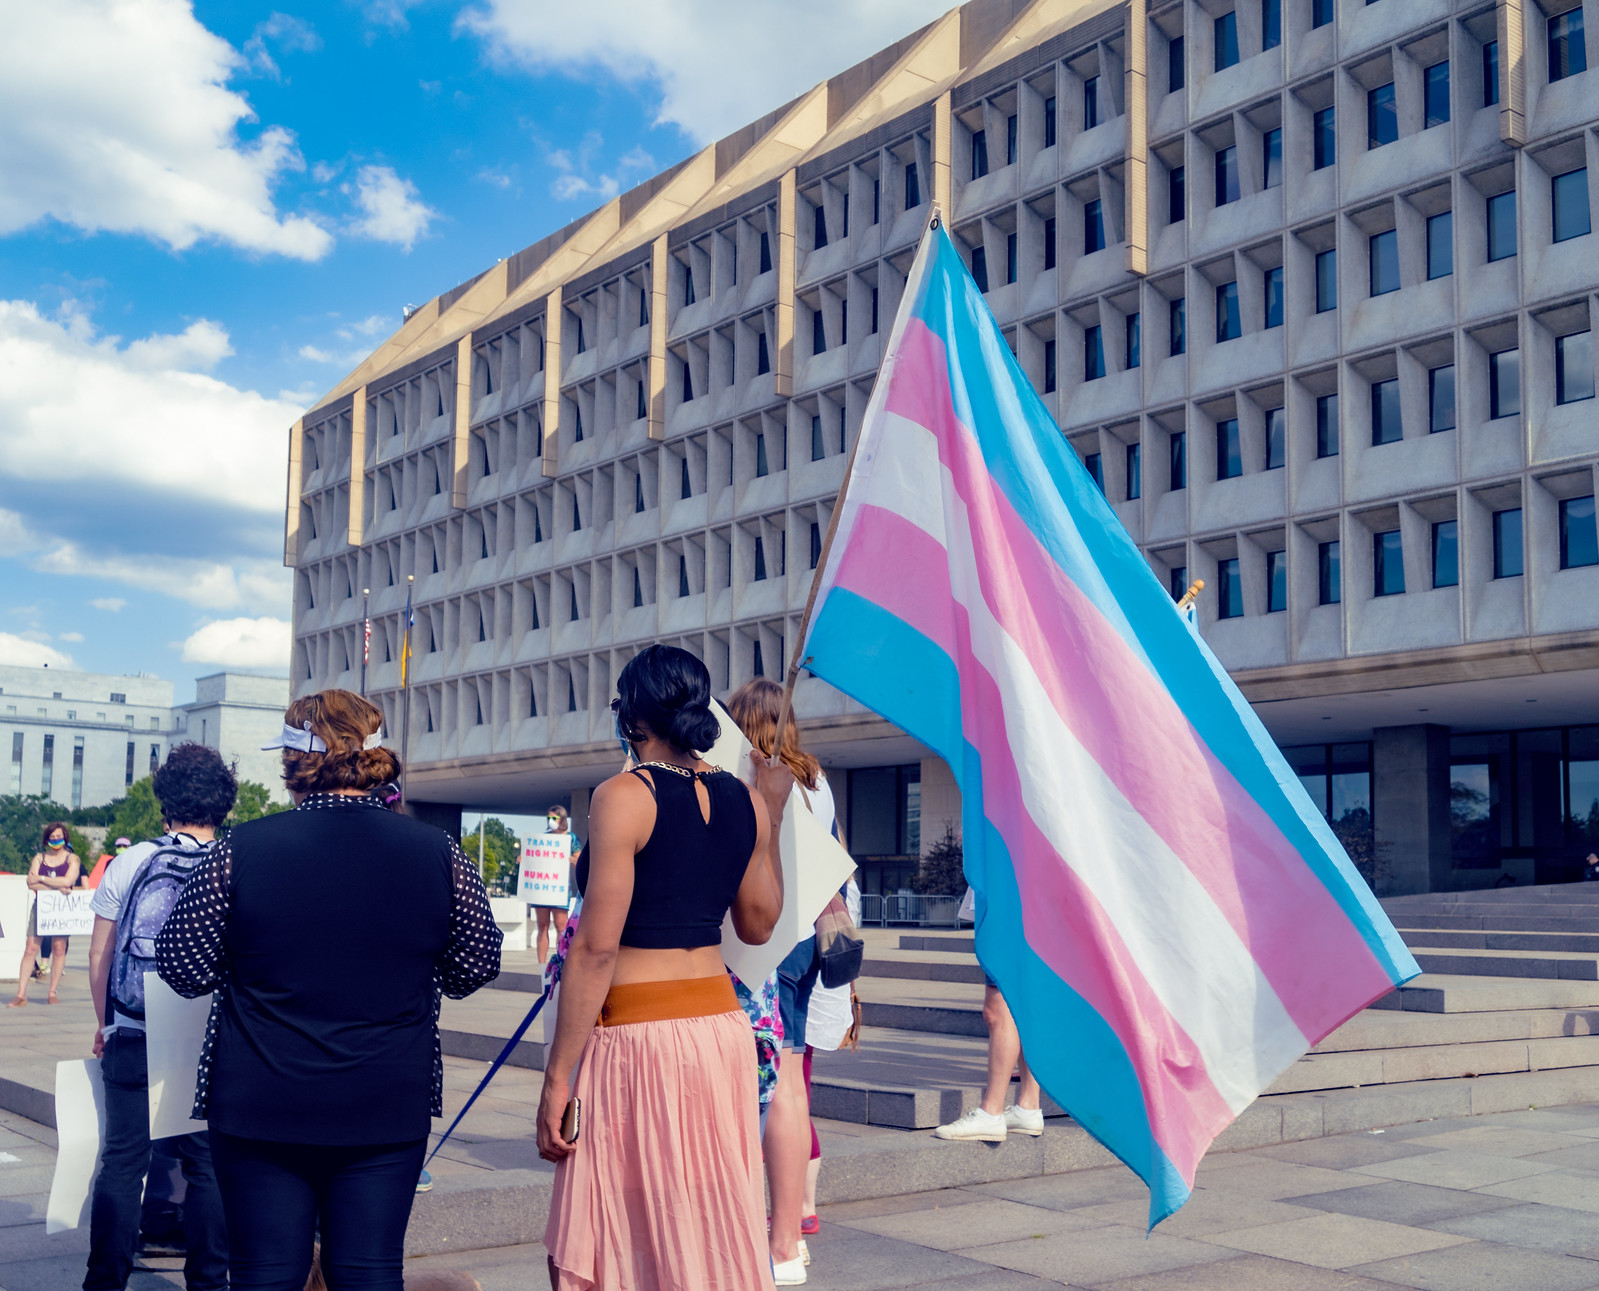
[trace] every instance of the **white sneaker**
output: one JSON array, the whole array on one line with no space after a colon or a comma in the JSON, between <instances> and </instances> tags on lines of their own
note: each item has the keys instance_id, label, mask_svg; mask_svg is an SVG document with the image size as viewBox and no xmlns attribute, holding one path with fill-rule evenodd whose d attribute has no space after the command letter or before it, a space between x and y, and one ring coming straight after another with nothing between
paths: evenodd
<instances>
[{"instance_id":1,"label":"white sneaker","mask_svg":"<svg viewBox=\"0 0 1599 1291\"><path fill-rule=\"evenodd\" d=\"M799 1256L803 1264L808 1268L811 1263L811 1257L805 1240L803 1237L798 1240L798 1248Z\"/></svg>"},{"instance_id":2,"label":"white sneaker","mask_svg":"<svg viewBox=\"0 0 1599 1291\"><path fill-rule=\"evenodd\" d=\"M1003 1142L1007 1135L1007 1116L988 1113L979 1106L973 1108L953 1123L937 1127L934 1132L935 1137L946 1140L965 1141Z\"/></svg>"},{"instance_id":3,"label":"white sneaker","mask_svg":"<svg viewBox=\"0 0 1599 1291\"><path fill-rule=\"evenodd\" d=\"M797 1286L805 1284L808 1278L804 1260L797 1255L794 1259L779 1263L773 1262L773 1277L776 1286Z\"/></svg>"},{"instance_id":4,"label":"white sneaker","mask_svg":"<svg viewBox=\"0 0 1599 1291\"><path fill-rule=\"evenodd\" d=\"M1014 1105L1009 1105L1004 1109L1003 1117L1008 1131L1035 1137L1042 1135L1044 1128L1044 1117L1041 1109L1024 1109Z\"/></svg>"}]
</instances>

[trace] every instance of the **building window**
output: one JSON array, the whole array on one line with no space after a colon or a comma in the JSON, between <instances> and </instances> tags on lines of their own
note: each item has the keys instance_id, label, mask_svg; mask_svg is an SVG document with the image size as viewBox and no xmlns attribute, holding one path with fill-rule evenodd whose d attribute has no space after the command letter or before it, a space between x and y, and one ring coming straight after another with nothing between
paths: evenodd
<instances>
[{"instance_id":1,"label":"building window","mask_svg":"<svg viewBox=\"0 0 1599 1291\"><path fill-rule=\"evenodd\" d=\"M1046 97L1044 108L1044 136L1043 145L1045 149L1055 146L1057 141L1057 102L1054 96Z\"/></svg>"},{"instance_id":2,"label":"building window","mask_svg":"<svg viewBox=\"0 0 1599 1291\"><path fill-rule=\"evenodd\" d=\"M1124 322L1124 369L1131 370L1141 366L1141 315L1136 312L1126 315Z\"/></svg>"},{"instance_id":3,"label":"building window","mask_svg":"<svg viewBox=\"0 0 1599 1291\"><path fill-rule=\"evenodd\" d=\"M1368 91L1367 99L1368 131L1368 150L1396 142L1398 136L1398 126L1394 84L1390 83Z\"/></svg>"},{"instance_id":4,"label":"building window","mask_svg":"<svg viewBox=\"0 0 1599 1291\"><path fill-rule=\"evenodd\" d=\"M1278 47L1282 41L1281 14L1281 0L1261 0L1263 50L1269 50Z\"/></svg>"},{"instance_id":5,"label":"building window","mask_svg":"<svg viewBox=\"0 0 1599 1291\"><path fill-rule=\"evenodd\" d=\"M1399 441L1402 437L1402 431L1398 382L1396 378L1373 382L1370 388L1372 445L1377 446Z\"/></svg>"},{"instance_id":6,"label":"building window","mask_svg":"<svg viewBox=\"0 0 1599 1291\"><path fill-rule=\"evenodd\" d=\"M828 244L828 237L825 202L819 199L813 208L813 245L815 249L824 249Z\"/></svg>"},{"instance_id":7,"label":"building window","mask_svg":"<svg viewBox=\"0 0 1599 1291\"><path fill-rule=\"evenodd\" d=\"M1582 7L1578 6L1548 20L1548 80L1552 83L1586 70L1586 56Z\"/></svg>"},{"instance_id":8,"label":"building window","mask_svg":"<svg viewBox=\"0 0 1599 1291\"><path fill-rule=\"evenodd\" d=\"M1006 131L1007 147L1007 165L1013 165L1017 162L1018 142L1018 118L1016 114L1012 114L1007 117Z\"/></svg>"},{"instance_id":9,"label":"building window","mask_svg":"<svg viewBox=\"0 0 1599 1291\"><path fill-rule=\"evenodd\" d=\"M1168 92L1177 92L1185 87L1185 39L1180 35L1171 39L1168 43Z\"/></svg>"},{"instance_id":10,"label":"building window","mask_svg":"<svg viewBox=\"0 0 1599 1291\"><path fill-rule=\"evenodd\" d=\"M1084 329L1084 381L1090 381L1105 377L1105 365L1102 332L1102 328L1097 325Z\"/></svg>"},{"instance_id":11,"label":"building window","mask_svg":"<svg viewBox=\"0 0 1599 1291\"><path fill-rule=\"evenodd\" d=\"M1334 393L1316 397L1317 455L1318 459L1337 456L1339 452L1338 395Z\"/></svg>"},{"instance_id":12,"label":"building window","mask_svg":"<svg viewBox=\"0 0 1599 1291\"><path fill-rule=\"evenodd\" d=\"M769 463L764 433L758 432L755 437L755 478L762 478L769 474Z\"/></svg>"},{"instance_id":13,"label":"building window","mask_svg":"<svg viewBox=\"0 0 1599 1291\"><path fill-rule=\"evenodd\" d=\"M1524 571L1522 529L1522 512L1520 508L1511 508L1493 512L1492 519L1493 553L1493 577L1497 579L1521 576Z\"/></svg>"},{"instance_id":14,"label":"building window","mask_svg":"<svg viewBox=\"0 0 1599 1291\"><path fill-rule=\"evenodd\" d=\"M763 274L772 270L769 232L764 230L760 232L759 245L759 273Z\"/></svg>"},{"instance_id":15,"label":"building window","mask_svg":"<svg viewBox=\"0 0 1599 1291\"><path fill-rule=\"evenodd\" d=\"M1482 50L1482 70L1483 84L1482 105L1485 107L1497 105L1500 101L1499 88L1499 49L1497 40L1484 43Z\"/></svg>"},{"instance_id":16,"label":"building window","mask_svg":"<svg viewBox=\"0 0 1599 1291\"><path fill-rule=\"evenodd\" d=\"M1447 211L1427 218L1426 226L1427 278L1431 280L1452 275L1452 213Z\"/></svg>"},{"instance_id":17,"label":"building window","mask_svg":"<svg viewBox=\"0 0 1599 1291\"><path fill-rule=\"evenodd\" d=\"M1219 344L1237 338L1241 335L1241 323L1237 285L1236 281L1218 285L1216 289L1216 339Z\"/></svg>"},{"instance_id":18,"label":"building window","mask_svg":"<svg viewBox=\"0 0 1599 1291\"><path fill-rule=\"evenodd\" d=\"M1169 302L1169 332L1170 336L1169 355L1175 356L1184 354L1186 349L1186 321L1185 298L1180 297Z\"/></svg>"},{"instance_id":19,"label":"building window","mask_svg":"<svg viewBox=\"0 0 1599 1291\"><path fill-rule=\"evenodd\" d=\"M984 294L988 292L989 286L986 262L986 248L982 245L978 245L971 250L971 274L979 291Z\"/></svg>"},{"instance_id":20,"label":"building window","mask_svg":"<svg viewBox=\"0 0 1599 1291\"><path fill-rule=\"evenodd\" d=\"M1432 526L1432 585L1434 589L1459 586L1458 540L1458 522L1454 520L1435 522Z\"/></svg>"},{"instance_id":21,"label":"building window","mask_svg":"<svg viewBox=\"0 0 1599 1291\"><path fill-rule=\"evenodd\" d=\"M1226 418L1216 422L1216 480L1236 478L1242 474L1242 464L1239 425L1237 418Z\"/></svg>"},{"instance_id":22,"label":"building window","mask_svg":"<svg viewBox=\"0 0 1599 1291\"><path fill-rule=\"evenodd\" d=\"M870 302L870 334L874 335L878 334L879 320L878 314L879 306L879 288L874 285L871 289Z\"/></svg>"},{"instance_id":23,"label":"building window","mask_svg":"<svg viewBox=\"0 0 1599 1291\"><path fill-rule=\"evenodd\" d=\"M1401 534L1398 529L1373 534L1374 569L1374 591L1377 596L1402 594L1405 588Z\"/></svg>"},{"instance_id":24,"label":"building window","mask_svg":"<svg viewBox=\"0 0 1599 1291\"><path fill-rule=\"evenodd\" d=\"M1340 558L1341 544L1337 539L1320 543L1318 547L1318 570L1319 604L1324 605L1341 603L1341 581Z\"/></svg>"},{"instance_id":25,"label":"building window","mask_svg":"<svg viewBox=\"0 0 1599 1291\"><path fill-rule=\"evenodd\" d=\"M1053 338L1043 342L1043 361L1044 365L1043 384L1043 392L1047 394L1055 392L1057 388L1057 357L1056 342Z\"/></svg>"},{"instance_id":26,"label":"building window","mask_svg":"<svg viewBox=\"0 0 1599 1291\"><path fill-rule=\"evenodd\" d=\"M149 774L153 776L159 767L160 757L160 745L153 743L149 746Z\"/></svg>"},{"instance_id":27,"label":"building window","mask_svg":"<svg viewBox=\"0 0 1599 1291\"><path fill-rule=\"evenodd\" d=\"M810 553L809 568L815 571L820 561L823 537L820 522L811 522L809 535L810 541Z\"/></svg>"},{"instance_id":28,"label":"building window","mask_svg":"<svg viewBox=\"0 0 1599 1291\"><path fill-rule=\"evenodd\" d=\"M872 211L872 225L877 225L880 220L881 190L881 179L873 179Z\"/></svg>"},{"instance_id":29,"label":"building window","mask_svg":"<svg viewBox=\"0 0 1599 1291\"><path fill-rule=\"evenodd\" d=\"M915 859L921 848L920 807L921 798L920 763L899 766L883 766L854 769L848 772L848 835L853 853L869 859L862 866L862 890L879 893L907 885L916 872ZM911 864L903 870L887 869L880 858L911 857Z\"/></svg>"},{"instance_id":30,"label":"building window","mask_svg":"<svg viewBox=\"0 0 1599 1291\"><path fill-rule=\"evenodd\" d=\"M74 736L72 772L71 805L74 810L81 809L83 801L84 736Z\"/></svg>"},{"instance_id":31,"label":"building window","mask_svg":"<svg viewBox=\"0 0 1599 1291\"><path fill-rule=\"evenodd\" d=\"M1316 297L1316 309L1318 313L1331 311L1337 307L1337 288L1336 249L1331 249L1317 253L1315 263Z\"/></svg>"},{"instance_id":32,"label":"building window","mask_svg":"<svg viewBox=\"0 0 1599 1291\"><path fill-rule=\"evenodd\" d=\"M1286 612L1288 596L1288 578L1287 553L1284 549L1266 552L1267 596L1267 613Z\"/></svg>"},{"instance_id":33,"label":"building window","mask_svg":"<svg viewBox=\"0 0 1599 1291\"><path fill-rule=\"evenodd\" d=\"M1496 419L1520 415L1519 377L1519 350L1510 349L1490 355L1490 417Z\"/></svg>"},{"instance_id":34,"label":"building window","mask_svg":"<svg viewBox=\"0 0 1599 1291\"><path fill-rule=\"evenodd\" d=\"M1429 406L1429 434L1456 429L1455 395L1455 367L1451 364L1431 369L1428 374Z\"/></svg>"},{"instance_id":35,"label":"building window","mask_svg":"<svg viewBox=\"0 0 1599 1291\"><path fill-rule=\"evenodd\" d=\"M1168 591L1174 601L1180 601L1186 593L1188 584L1188 572L1186 566L1175 566L1170 569L1168 576Z\"/></svg>"},{"instance_id":36,"label":"building window","mask_svg":"<svg viewBox=\"0 0 1599 1291\"><path fill-rule=\"evenodd\" d=\"M1582 331L1557 338L1555 343L1557 404L1566 404L1595 398L1595 383L1591 331Z\"/></svg>"},{"instance_id":37,"label":"building window","mask_svg":"<svg viewBox=\"0 0 1599 1291\"><path fill-rule=\"evenodd\" d=\"M1268 189L1281 185L1283 176L1282 157L1282 147L1283 133L1281 127L1263 131L1262 138L1264 188Z\"/></svg>"},{"instance_id":38,"label":"building window","mask_svg":"<svg viewBox=\"0 0 1599 1291\"><path fill-rule=\"evenodd\" d=\"M1229 12L1214 19L1213 25L1214 35L1214 70L1218 72L1237 64L1239 60L1236 13Z\"/></svg>"},{"instance_id":39,"label":"building window","mask_svg":"<svg viewBox=\"0 0 1599 1291\"><path fill-rule=\"evenodd\" d=\"M1100 81L1098 76L1086 78L1083 88L1083 96L1084 130L1094 129L1101 122L1100 105Z\"/></svg>"},{"instance_id":40,"label":"building window","mask_svg":"<svg viewBox=\"0 0 1599 1291\"><path fill-rule=\"evenodd\" d=\"M21 781L24 744L24 732L12 732L12 741L9 795L20 796L22 791ZM130 757L130 775L127 783L131 784L131 754Z\"/></svg>"},{"instance_id":41,"label":"building window","mask_svg":"<svg viewBox=\"0 0 1599 1291\"><path fill-rule=\"evenodd\" d=\"M46 733L43 738L43 755L40 794L47 800L51 799L53 790L53 763L55 735Z\"/></svg>"},{"instance_id":42,"label":"building window","mask_svg":"<svg viewBox=\"0 0 1599 1291\"><path fill-rule=\"evenodd\" d=\"M1590 495L1561 500L1559 504L1560 569L1599 565L1599 530L1596 530L1594 496Z\"/></svg>"},{"instance_id":43,"label":"building window","mask_svg":"<svg viewBox=\"0 0 1599 1291\"><path fill-rule=\"evenodd\" d=\"M1174 224L1184 221L1185 216L1185 166L1176 166L1171 169L1168 176L1168 222Z\"/></svg>"},{"instance_id":44,"label":"building window","mask_svg":"<svg viewBox=\"0 0 1599 1291\"><path fill-rule=\"evenodd\" d=\"M1217 207L1237 201L1240 196L1239 178L1236 145L1218 149L1215 154L1215 203Z\"/></svg>"},{"instance_id":45,"label":"building window","mask_svg":"<svg viewBox=\"0 0 1599 1291\"><path fill-rule=\"evenodd\" d=\"M1265 416L1265 470L1283 469L1286 463L1286 410L1281 407L1266 410Z\"/></svg>"},{"instance_id":46,"label":"building window","mask_svg":"<svg viewBox=\"0 0 1599 1291\"><path fill-rule=\"evenodd\" d=\"M1400 286L1399 271L1399 260L1396 230L1389 230L1369 236L1369 257L1370 295L1374 297L1398 290Z\"/></svg>"},{"instance_id":47,"label":"building window","mask_svg":"<svg viewBox=\"0 0 1599 1291\"><path fill-rule=\"evenodd\" d=\"M763 375L770 372L770 363L769 350L766 335L763 330L757 334L757 375Z\"/></svg>"},{"instance_id":48,"label":"building window","mask_svg":"<svg viewBox=\"0 0 1599 1291\"><path fill-rule=\"evenodd\" d=\"M1126 499L1130 501L1139 499L1141 495L1141 444L1136 442L1125 446L1126 490Z\"/></svg>"},{"instance_id":49,"label":"building window","mask_svg":"<svg viewBox=\"0 0 1599 1291\"><path fill-rule=\"evenodd\" d=\"M822 460L826 455L825 433L823 427L822 418L818 415L813 415L811 419L811 443L812 461ZM686 459L684 459L685 472L687 465ZM685 473L685 485L687 484L687 477ZM685 491L684 497L689 496Z\"/></svg>"},{"instance_id":50,"label":"building window","mask_svg":"<svg viewBox=\"0 0 1599 1291\"><path fill-rule=\"evenodd\" d=\"M989 168L985 130L977 130L971 134L971 155L970 180L975 181L987 175Z\"/></svg>"},{"instance_id":51,"label":"building window","mask_svg":"<svg viewBox=\"0 0 1599 1291\"><path fill-rule=\"evenodd\" d=\"M1488 260L1492 262L1515 256L1517 252L1515 191L1510 191L1487 198Z\"/></svg>"},{"instance_id":52,"label":"building window","mask_svg":"<svg viewBox=\"0 0 1599 1291\"><path fill-rule=\"evenodd\" d=\"M1105 249L1106 243L1102 202L1096 199L1086 203L1084 209L1084 255L1089 254Z\"/></svg>"},{"instance_id":53,"label":"building window","mask_svg":"<svg viewBox=\"0 0 1599 1291\"><path fill-rule=\"evenodd\" d=\"M1018 233L1011 232L1006 235L1006 284L1014 284L1018 277ZM846 306L848 302L843 302Z\"/></svg>"},{"instance_id":54,"label":"building window","mask_svg":"<svg viewBox=\"0 0 1599 1291\"><path fill-rule=\"evenodd\" d=\"M1551 177L1553 241L1558 242L1588 234L1591 230L1589 199L1586 168L1581 168Z\"/></svg>"},{"instance_id":55,"label":"building window","mask_svg":"<svg viewBox=\"0 0 1599 1291\"><path fill-rule=\"evenodd\" d=\"M1055 217L1048 217L1043 222L1043 234L1044 238L1043 257L1043 267L1046 271L1054 269L1057 264L1057 229Z\"/></svg>"},{"instance_id":56,"label":"building window","mask_svg":"<svg viewBox=\"0 0 1599 1291\"><path fill-rule=\"evenodd\" d=\"M1313 30L1332 24L1334 16L1334 0L1311 0L1311 24Z\"/></svg>"},{"instance_id":57,"label":"building window","mask_svg":"<svg viewBox=\"0 0 1599 1291\"><path fill-rule=\"evenodd\" d=\"M905 209L908 211L921 205L921 198L917 162L910 162L905 165ZM763 255L763 264L767 262Z\"/></svg>"},{"instance_id":58,"label":"building window","mask_svg":"<svg viewBox=\"0 0 1599 1291\"><path fill-rule=\"evenodd\" d=\"M1104 485L1102 455L1096 452L1087 455L1084 459L1085 468L1102 494L1104 493Z\"/></svg>"},{"instance_id":59,"label":"building window","mask_svg":"<svg viewBox=\"0 0 1599 1291\"><path fill-rule=\"evenodd\" d=\"M1424 68L1424 129L1447 123L1450 118L1449 65L1447 61Z\"/></svg>"},{"instance_id":60,"label":"building window","mask_svg":"<svg viewBox=\"0 0 1599 1291\"><path fill-rule=\"evenodd\" d=\"M1238 557L1219 559L1217 568L1218 582L1218 617L1223 619L1244 617L1243 592Z\"/></svg>"},{"instance_id":61,"label":"building window","mask_svg":"<svg viewBox=\"0 0 1599 1291\"><path fill-rule=\"evenodd\" d=\"M1168 485L1170 492L1185 489L1187 481L1186 446L1186 432L1175 432L1170 435L1169 448L1169 476Z\"/></svg>"},{"instance_id":62,"label":"building window","mask_svg":"<svg viewBox=\"0 0 1599 1291\"><path fill-rule=\"evenodd\" d=\"M1330 106L1313 112L1313 169L1319 170L1333 165L1336 158L1335 107Z\"/></svg>"},{"instance_id":63,"label":"building window","mask_svg":"<svg viewBox=\"0 0 1599 1291\"><path fill-rule=\"evenodd\" d=\"M132 785L134 777L134 769L136 750L135 741L128 741L126 747L125 772L125 787Z\"/></svg>"},{"instance_id":64,"label":"building window","mask_svg":"<svg viewBox=\"0 0 1599 1291\"><path fill-rule=\"evenodd\" d=\"M126 704L126 693L116 692L111 692L109 695L109 702L117 704Z\"/></svg>"}]
</instances>

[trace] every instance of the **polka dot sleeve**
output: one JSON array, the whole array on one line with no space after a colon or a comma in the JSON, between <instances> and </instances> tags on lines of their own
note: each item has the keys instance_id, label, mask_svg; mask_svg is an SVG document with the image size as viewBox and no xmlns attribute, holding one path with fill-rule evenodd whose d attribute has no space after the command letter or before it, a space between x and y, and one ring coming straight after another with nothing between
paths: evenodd
<instances>
[{"instance_id":1,"label":"polka dot sleeve","mask_svg":"<svg viewBox=\"0 0 1599 1291\"><path fill-rule=\"evenodd\" d=\"M435 975L439 989L451 998L461 999L499 976L503 934L495 923L487 893L481 877L452 838L449 843L452 872L452 908L448 941L436 964Z\"/></svg>"},{"instance_id":2,"label":"polka dot sleeve","mask_svg":"<svg viewBox=\"0 0 1599 1291\"><path fill-rule=\"evenodd\" d=\"M192 999L213 991L221 980L225 957L226 927L231 871L231 849L226 839L215 844L187 882L165 925L156 938L156 964L160 978L179 994Z\"/></svg>"}]
</instances>

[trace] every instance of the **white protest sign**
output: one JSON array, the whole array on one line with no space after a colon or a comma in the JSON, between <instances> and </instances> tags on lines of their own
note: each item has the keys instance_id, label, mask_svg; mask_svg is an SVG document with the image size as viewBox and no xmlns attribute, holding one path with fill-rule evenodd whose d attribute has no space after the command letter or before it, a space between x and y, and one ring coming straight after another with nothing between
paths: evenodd
<instances>
[{"instance_id":1,"label":"white protest sign","mask_svg":"<svg viewBox=\"0 0 1599 1291\"><path fill-rule=\"evenodd\" d=\"M61 1060L57 1065L55 1105L58 1140L56 1164L47 1206L46 1231L49 1235L81 1227L87 1219L91 1192L105 1132L105 1102L100 1066L98 1059Z\"/></svg>"},{"instance_id":2,"label":"white protest sign","mask_svg":"<svg viewBox=\"0 0 1599 1291\"><path fill-rule=\"evenodd\" d=\"M532 905L565 909L569 906L572 862L571 853L571 836L565 833L530 836L522 840L518 886L518 898Z\"/></svg>"},{"instance_id":3,"label":"white protest sign","mask_svg":"<svg viewBox=\"0 0 1599 1291\"><path fill-rule=\"evenodd\" d=\"M27 940L29 908L33 895L27 887L27 876L22 874L0 874L0 980L14 980Z\"/></svg>"},{"instance_id":4,"label":"white protest sign","mask_svg":"<svg viewBox=\"0 0 1599 1291\"><path fill-rule=\"evenodd\" d=\"M212 1000L211 993L191 1000L178 995L155 972L144 973L145 993L150 1136L153 1140L206 1131L207 1123L190 1118L196 1091L198 1067Z\"/></svg>"},{"instance_id":5,"label":"white protest sign","mask_svg":"<svg viewBox=\"0 0 1599 1291\"><path fill-rule=\"evenodd\" d=\"M90 906L95 891L89 889L57 890L45 889L37 893L37 932L40 937L65 936L89 936L93 930L94 915Z\"/></svg>"},{"instance_id":6,"label":"white protest sign","mask_svg":"<svg viewBox=\"0 0 1599 1291\"><path fill-rule=\"evenodd\" d=\"M767 943L752 947L737 937L730 912L723 924L722 956L727 966L746 984L756 988L803 938L813 935L815 919L856 868L852 858L831 834L832 821L823 822L812 814L797 784L790 795L778 838L784 883L785 906ZM725 710L713 700L712 708L721 727L721 737L703 759L752 783L751 745Z\"/></svg>"}]
</instances>

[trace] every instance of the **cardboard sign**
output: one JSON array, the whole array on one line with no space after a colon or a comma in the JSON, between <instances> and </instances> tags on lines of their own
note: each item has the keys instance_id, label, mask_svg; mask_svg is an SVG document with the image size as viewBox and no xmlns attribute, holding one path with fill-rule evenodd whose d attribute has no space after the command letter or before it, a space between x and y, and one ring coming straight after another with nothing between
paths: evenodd
<instances>
[{"instance_id":1,"label":"cardboard sign","mask_svg":"<svg viewBox=\"0 0 1599 1291\"><path fill-rule=\"evenodd\" d=\"M523 840L519 869L518 898L532 905L565 909L569 906L572 864L571 834L531 835Z\"/></svg>"},{"instance_id":2,"label":"cardboard sign","mask_svg":"<svg viewBox=\"0 0 1599 1291\"><path fill-rule=\"evenodd\" d=\"M61 936L89 936L93 929L94 915L90 907L94 892L87 889L73 889L68 891L42 890L37 893L37 932L40 937Z\"/></svg>"},{"instance_id":3,"label":"cardboard sign","mask_svg":"<svg viewBox=\"0 0 1599 1291\"><path fill-rule=\"evenodd\" d=\"M180 996L153 972L144 973L145 990L150 1138L158 1139L206 1131L207 1123L189 1118L195 1097L199 1062L212 1001L211 993L191 1000Z\"/></svg>"},{"instance_id":4,"label":"cardboard sign","mask_svg":"<svg viewBox=\"0 0 1599 1291\"><path fill-rule=\"evenodd\" d=\"M33 895L26 886L26 874L0 874L0 981L14 981L27 939L28 917Z\"/></svg>"},{"instance_id":5,"label":"cardboard sign","mask_svg":"<svg viewBox=\"0 0 1599 1291\"><path fill-rule=\"evenodd\" d=\"M56 1077L55 1102L58 1149L46 1217L47 1235L79 1228L87 1222L92 1186L105 1136L105 1102L99 1059L58 1061Z\"/></svg>"}]
</instances>

